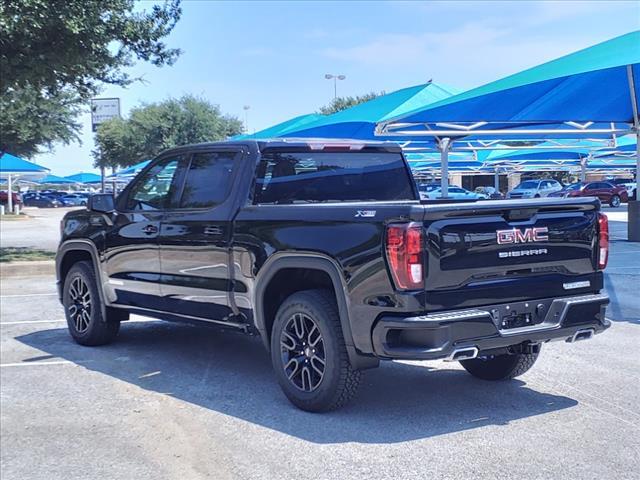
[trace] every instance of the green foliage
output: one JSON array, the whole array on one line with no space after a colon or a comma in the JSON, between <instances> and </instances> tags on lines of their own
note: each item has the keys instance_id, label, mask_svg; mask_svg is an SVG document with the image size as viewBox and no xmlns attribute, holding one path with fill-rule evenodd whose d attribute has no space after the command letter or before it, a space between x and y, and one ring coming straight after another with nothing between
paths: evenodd
<instances>
[{"instance_id":1,"label":"green foliage","mask_svg":"<svg viewBox=\"0 0 640 480\"><path fill-rule=\"evenodd\" d=\"M319 113L326 115L332 114L354 106L374 99L385 94L385 92L375 93L377 92L372 92L362 95L353 97L351 96L334 98L330 104L322 107L319 109Z\"/></svg>"},{"instance_id":2,"label":"green foliage","mask_svg":"<svg viewBox=\"0 0 640 480\"><path fill-rule=\"evenodd\" d=\"M82 126L75 120L80 111L83 103L73 93L66 91L61 91L55 94L45 94L30 86L0 96L0 151L7 152L23 157L29 157L38 151L41 146L50 147L55 140L67 143L78 139L77 133Z\"/></svg>"},{"instance_id":3,"label":"green foliage","mask_svg":"<svg viewBox=\"0 0 640 480\"><path fill-rule=\"evenodd\" d=\"M99 125L96 138L98 149L93 151L96 167L126 167L154 157L163 150L176 146L209 141L219 141L242 132L243 125L239 119L222 114L218 106L204 99L190 95L186 95L178 99L170 99L157 103L143 105L132 110L127 120L114 119Z\"/></svg>"},{"instance_id":4,"label":"green foliage","mask_svg":"<svg viewBox=\"0 0 640 480\"><path fill-rule=\"evenodd\" d=\"M180 0L171 0L159 5L152 5L150 10L134 10L135 0L0 0L0 70L2 74L0 89L2 138L0 144L2 150L28 157L36 153L39 146L50 146L52 142L60 141L66 143L77 140L79 126L75 120L78 113L99 90L102 84L127 85L136 80L130 77L125 70L137 60L147 61L157 66L171 65L181 52L166 46L162 39L170 33L181 15ZM33 115L41 118L30 119Z\"/></svg>"}]
</instances>

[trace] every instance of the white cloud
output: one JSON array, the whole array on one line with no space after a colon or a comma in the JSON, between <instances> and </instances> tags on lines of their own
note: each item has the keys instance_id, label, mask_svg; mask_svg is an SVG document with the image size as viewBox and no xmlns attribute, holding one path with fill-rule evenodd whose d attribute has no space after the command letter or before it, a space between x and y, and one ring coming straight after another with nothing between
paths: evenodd
<instances>
[{"instance_id":1,"label":"white cloud","mask_svg":"<svg viewBox=\"0 0 640 480\"><path fill-rule=\"evenodd\" d=\"M524 36L517 25L500 27L478 22L462 24L448 31L413 34L386 34L378 36L369 41L350 47L324 49L319 53L331 59L371 67L415 69L420 67L427 77L433 77L436 82L441 81L463 87L475 86L550 60L593 44L592 38L574 36L560 40L556 38L541 38L535 34ZM474 79L474 85L467 84L469 77Z\"/></svg>"}]
</instances>

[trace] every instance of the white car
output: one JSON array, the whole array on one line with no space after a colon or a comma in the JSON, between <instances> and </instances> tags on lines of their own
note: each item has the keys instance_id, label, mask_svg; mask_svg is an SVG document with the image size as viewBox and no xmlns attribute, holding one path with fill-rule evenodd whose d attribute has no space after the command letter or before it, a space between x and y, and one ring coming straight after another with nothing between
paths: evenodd
<instances>
[{"instance_id":1,"label":"white car","mask_svg":"<svg viewBox=\"0 0 640 480\"><path fill-rule=\"evenodd\" d=\"M507 193L507 198L535 198L546 197L552 193L560 191L564 188L558 181L551 179L544 179L542 180L528 180L521 183L514 189Z\"/></svg>"},{"instance_id":2,"label":"white car","mask_svg":"<svg viewBox=\"0 0 640 480\"><path fill-rule=\"evenodd\" d=\"M478 199L482 197L475 193L459 187L453 186L448 186L448 198L455 199ZM426 193L426 198L431 199L435 199L442 198L442 191L441 187L436 187L438 188L433 189Z\"/></svg>"}]
</instances>

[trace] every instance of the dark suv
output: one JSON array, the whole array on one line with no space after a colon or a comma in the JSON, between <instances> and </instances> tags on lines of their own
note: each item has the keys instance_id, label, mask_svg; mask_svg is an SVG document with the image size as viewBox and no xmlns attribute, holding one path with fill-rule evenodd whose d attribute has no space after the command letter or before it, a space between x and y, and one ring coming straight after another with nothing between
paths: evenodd
<instances>
[{"instance_id":1,"label":"dark suv","mask_svg":"<svg viewBox=\"0 0 640 480\"><path fill-rule=\"evenodd\" d=\"M396 144L279 140L200 144L169 150L150 163L119 196L97 195L90 198L88 209L69 212L62 221L62 237L56 260L59 291L72 337L81 345L101 345L113 340L131 312L168 320L220 325L259 335L269 351L276 376L286 396L300 408L317 412L341 406L355 393L363 370L377 366L381 359L458 360L472 375L489 380L510 379L532 367L543 343L551 340L582 341L609 327L604 311L609 298L600 293L608 252L607 221L596 198L542 199L484 202L419 199L418 192L400 148Z\"/></svg>"}]
</instances>

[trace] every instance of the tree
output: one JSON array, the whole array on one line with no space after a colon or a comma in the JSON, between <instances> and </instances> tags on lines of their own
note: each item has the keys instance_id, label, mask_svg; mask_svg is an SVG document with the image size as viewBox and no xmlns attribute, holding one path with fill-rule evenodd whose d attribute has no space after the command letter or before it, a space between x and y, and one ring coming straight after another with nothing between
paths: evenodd
<instances>
[{"instance_id":1,"label":"tree","mask_svg":"<svg viewBox=\"0 0 640 480\"><path fill-rule=\"evenodd\" d=\"M332 114L354 106L374 99L385 94L385 91L378 93L372 92L359 96L352 97L352 96L334 98L331 103L319 109L319 113L326 115Z\"/></svg>"},{"instance_id":2,"label":"tree","mask_svg":"<svg viewBox=\"0 0 640 480\"><path fill-rule=\"evenodd\" d=\"M241 121L234 117L222 114L219 107L204 99L190 95L186 95L178 99L170 99L157 103L143 105L132 110L128 119L113 119L100 125L96 137L98 148L93 152L96 167L125 167L152 158L165 149L180 145L210 141L219 141L242 132L243 126Z\"/></svg>"},{"instance_id":3,"label":"tree","mask_svg":"<svg viewBox=\"0 0 640 480\"><path fill-rule=\"evenodd\" d=\"M41 146L51 147L54 141L60 141L66 143L79 140L77 133L82 126L75 120L82 107L82 103L77 100L77 96L67 91L62 91L56 94L43 96L41 92L30 86L13 92L9 95L0 95L0 152L10 152L21 157L29 157L38 151Z\"/></svg>"},{"instance_id":4,"label":"tree","mask_svg":"<svg viewBox=\"0 0 640 480\"><path fill-rule=\"evenodd\" d=\"M180 0L171 0L159 5L153 5L150 11L134 11L134 0L0 0L0 70L2 74L0 85L2 139L0 148L27 156L37 153L38 146L47 146L56 141L68 142L77 140L79 125L74 121L77 114L100 89L104 83L125 86L138 79L130 77L125 70L137 60L147 61L157 66L172 65L181 52L177 49L168 48L162 40L171 32L181 15ZM42 116L36 129L26 128L22 125L30 120L32 110ZM63 109L57 105L62 100Z\"/></svg>"}]
</instances>

